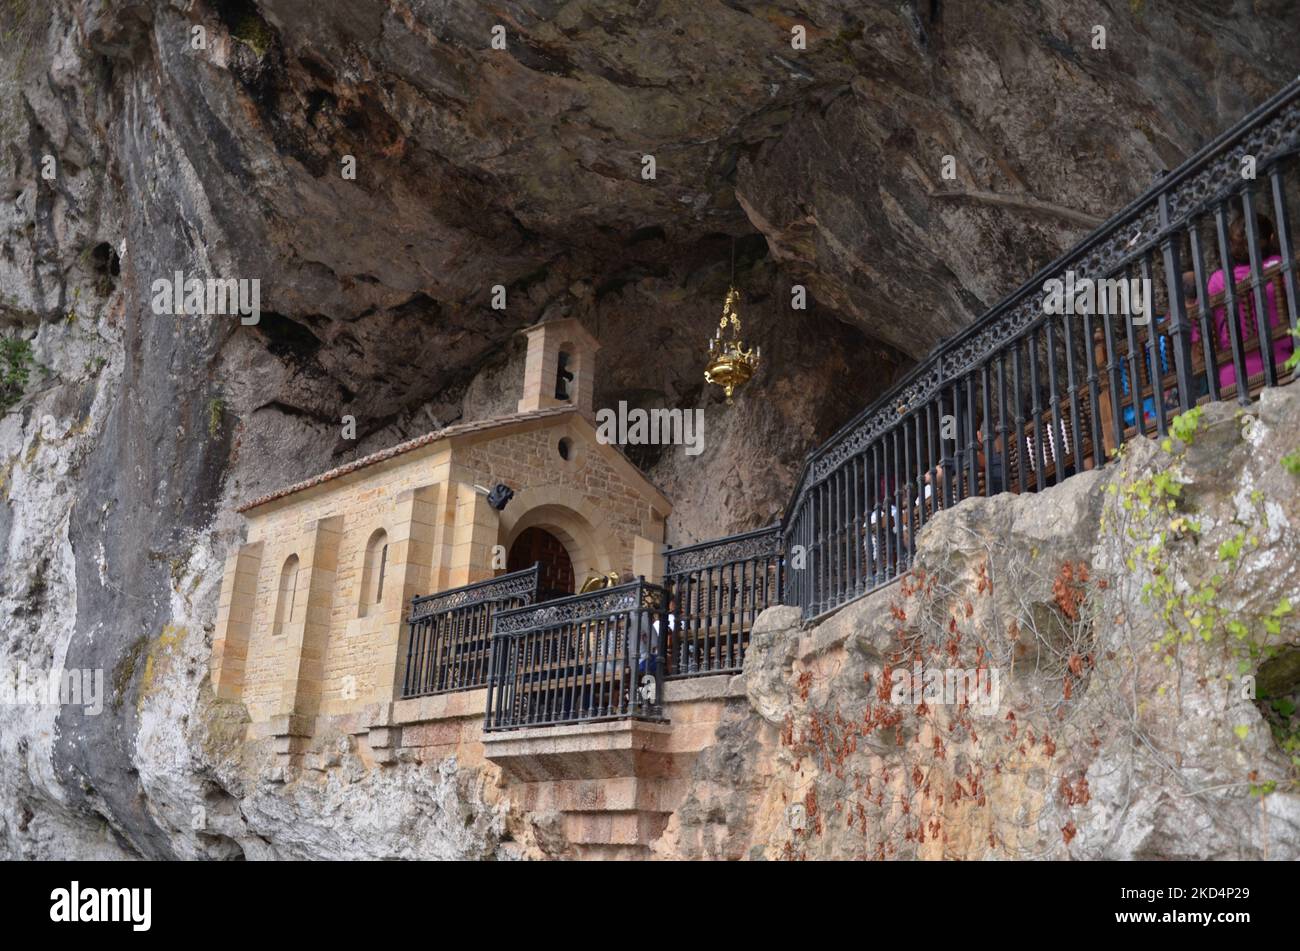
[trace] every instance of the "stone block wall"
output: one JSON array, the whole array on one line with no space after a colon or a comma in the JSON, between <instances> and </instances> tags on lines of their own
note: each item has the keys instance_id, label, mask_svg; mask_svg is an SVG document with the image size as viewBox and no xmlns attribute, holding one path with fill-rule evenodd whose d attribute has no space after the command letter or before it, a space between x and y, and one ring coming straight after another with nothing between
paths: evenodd
<instances>
[{"instance_id":1,"label":"stone block wall","mask_svg":"<svg viewBox=\"0 0 1300 951\"><path fill-rule=\"evenodd\" d=\"M295 711L296 696L286 680L298 660L293 630L309 622L315 626L320 654L316 668L304 673L315 696L313 713L340 713L380 697L391 698L392 672L377 661L395 662L397 633L411 595L430 591L434 547L439 527L436 487L445 482L450 469L450 451L415 453L282 500L249 514L249 540L231 559L249 563L248 551L259 545L261 552L255 590L231 588L232 617L248 616L246 658L239 686L225 658L232 639L218 635L219 689L229 696L241 695L254 722ZM385 533L388 547L382 602L362 607L362 586L367 544L378 529ZM282 569L290 556L299 558L293 616L282 633L273 633ZM336 536L327 583L321 583L318 564L315 587L309 561L322 521L329 521ZM412 539L412 525L422 529Z\"/></svg>"},{"instance_id":2,"label":"stone block wall","mask_svg":"<svg viewBox=\"0 0 1300 951\"><path fill-rule=\"evenodd\" d=\"M662 545L667 506L657 510L645 490L643 476L612 447L597 444L590 426L575 424L517 433L487 442L479 442L456 452L457 471L464 481L490 485L502 482L516 489L516 496L502 513L499 543L507 546L528 526L545 527L563 541L573 561L577 585L589 572L633 571L635 540L639 537ZM560 440L567 440L568 460L561 457Z\"/></svg>"}]
</instances>

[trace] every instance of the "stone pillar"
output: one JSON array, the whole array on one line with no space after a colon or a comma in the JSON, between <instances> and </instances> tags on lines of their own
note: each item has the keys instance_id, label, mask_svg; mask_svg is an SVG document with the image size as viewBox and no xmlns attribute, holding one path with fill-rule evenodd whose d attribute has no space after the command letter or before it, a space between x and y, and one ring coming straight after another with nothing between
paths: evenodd
<instances>
[{"instance_id":1,"label":"stone pillar","mask_svg":"<svg viewBox=\"0 0 1300 951\"><path fill-rule=\"evenodd\" d=\"M644 576L645 580L660 585L664 576L664 545L639 535L633 538L633 559L632 574L638 576Z\"/></svg>"},{"instance_id":2,"label":"stone pillar","mask_svg":"<svg viewBox=\"0 0 1300 951\"><path fill-rule=\"evenodd\" d=\"M236 700L242 695L246 659L257 589L257 581L264 547L262 541L239 546L227 557L223 577L212 652L211 675L214 692L218 698Z\"/></svg>"},{"instance_id":3,"label":"stone pillar","mask_svg":"<svg viewBox=\"0 0 1300 951\"><path fill-rule=\"evenodd\" d=\"M433 593L447 589L454 542L456 512L458 500L456 486L447 475L439 487L439 493L435 502L436 509L433 542L432 568L429 586L429 591L421 593Z\"/></svg>"},{"instance_id":4,"label":"stone pillar","mask_svg":"<svg viewBox=\"0 0 1300 951\"><path fill-rule=\"evenodd\" d=\"M446 485L430 485L402 492L397 498L393 533L390 537L389 558L389 577L398 582L385 589L381 607L384 640L376 658L375 694L370 702L385 704L398 698L404 677L409 628L406 622L412 597L432 593L431 580L434 573L434 542L439 519L439 503Z\"/></svg>"},{"instance_id":5,"label":"stone pillar","mask_svg":"<svg viewBox=\"0 0 1300 951\"><path fill-rule=\"evenodd\" d=\"M558 360L558 351L555 347L547 348L548 339L540 327L525 332L528 338L522 397L518 404L518 411L522 413L557 405L553 389Z\"/></svg>"},{"instance_id":6,"label":"stone pillar","mask_svg":"<svg viewBox=\"0 0 1300 951\"><path fill-rule=\"evenodd\" d=\"M343 516L332 516L312 522L299 549L302 553L296 583L297 597L305 597L305 607L300 616L292 618L285 624L288 658L277 715L272 720L277 752L291 756L301 752L313 732L314 719L320 705L325 652L327 648L343 524Z\"/></svg>"},{"instance_id":7,"label":"stone pillar","mask_svg":"<svg viewBox=\"0 0 1300 951\"><path fill-rule=\"evenodd\" d=\"M499 514L488 505L487 498L467 483L455 483L456 509L455 525L448 576L448 588L458 587L493 577L495 573L492 567L492 549L498 543Z\"/></svg>"},{"instance_id":8,"label":"stone pillar","mask_svg":"<svg viewBox=\"0 0 1300 951\"><path fill-rule=\"evenodd\" d=\"M600 345L596 344L589 349L580 349L573 357L572 369L575 374L575 378L571 385L571 403L589 420L594 419L594 394L595 354Z\"/></svg>"}]
</instances>

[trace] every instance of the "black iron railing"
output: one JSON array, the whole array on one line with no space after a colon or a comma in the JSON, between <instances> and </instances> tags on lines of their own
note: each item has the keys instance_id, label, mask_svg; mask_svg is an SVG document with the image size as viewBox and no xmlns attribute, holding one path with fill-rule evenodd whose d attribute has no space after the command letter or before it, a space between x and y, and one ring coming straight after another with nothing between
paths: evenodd
<instances>
[{"instance_id":1,"label":"black iron railing","mask_svg":"<svg viewBox=\"0 0 1300 951\"><path fill-rule=\"evenodd\" d=\"M818 616L896 577L910 565L915 537L935 512L971 495L1035 491L1105 462L1110 452L1137 434L1165 433L1169 418L1203 401L1234 397L1245 404L1260 388L1286 381L1280 368L1292 351L1297 309L1296 247L1291 227L1297 204L1297 154L1300 150L1300 84L1297 80L1199 152L962 332L939 346L900 383L808 457L783 519L786 598L808 617ZM1115 284L1099 286L1092 302L1073 293L1099 281L1125 281L1126 295Z\"/></svg>"},{"instance_id":2,"label":"black iron railing","mask_svg":"<svg viewBox=\"0 0 1300 951\"><path fill-rule=\"evenodd\" d=\"M765 608L782 600L781 532L779 524L768 528L667 551L665 558L665 585L669 592L667 655L668 677L683 677L740 671L754 620Z\"/></svg>"},{"instance_id":3,"label":"black iron railing","mask_svg":"<svg viewBox=\"0 0 1300 951\"><path fill-rule=\"evenodd\" d=\"M621 718L661 719L664 666L664 639L659 635L666 625L666 593L663 587L639 581L529 607L496 613L493 622L493 647L485 723L487 731Z\"/></svg>"},{"instance_id":4,"label":"black iron railing","mask_svg":"<svg viewBox=\"0 0 1300 951\"><path fill-rule=\"evenodd\" d=\"M413 598L409 621L410 629L402 694L403 699L453 691L480 688L487 685L490 661L492 619L497 612L534 603L538 595L539 565L530 568L436 594Z\"/></svg>"}]
</instances>

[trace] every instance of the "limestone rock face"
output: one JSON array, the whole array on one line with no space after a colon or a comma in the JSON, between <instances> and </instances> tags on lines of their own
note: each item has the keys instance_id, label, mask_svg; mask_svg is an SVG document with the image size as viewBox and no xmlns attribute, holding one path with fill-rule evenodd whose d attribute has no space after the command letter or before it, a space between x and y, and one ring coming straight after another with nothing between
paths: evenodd
<instances>
[{"instance_id":1,"label":"limestone rock face","mask_svg":"<svg viewBox=\"0 0 1300 951\"><path fill-rule=\"evenodd\" d=\"M715 820L697 802L715 801L740 818L727 843L727 854L757 858L1295 859L1300 856L1300 602L1300 550L1293 530L1300 516L1300 481L1280 461L1300 445L1300 390L1271 390L1246 414L1227 403L1206 407L1190 443L1138 441L1109 469L1080 474L1039 494L968 501L936 517L921 533L914 572L808 628L791 608L770 608L756 625L745 668L749 710L698 763L687 802L670 827L674 854L703 858L718 853ZM984 674L992 689L930 694L929 671ZM758 783L737 782L722 800L714 763L740 762L734 773Z\"/></svg>"},{"instance_id":2,"label":"limestone rock face","mask_svg":"<svg viewBox=\"0 0 1300 951\"><path fill-rule=\"evenodd\" d=\"M879 393L940 336L954 331L1170 166L1300 70L1285 0L1263 0L1229 21L1215 3L1148 6L1013 2L976 14L955 5L817 0L790 10L719 2L449 4L281 0L54 0L0 10L0 294L0 331L32 341L36 366L24 397L0 417L0 633L11 668L37 672L66 667L101 671L107 708L94 717L47 705L6 705L0 713L0 853L13 856L368 855L323 817L355 797L331 778L308 796L296 780L253 787L232 777L203 746L215 715L205 673L222 561L241 528L233 504L423 431L514 406L520 329L546 316L575 315L603 342L596 403L703 408L708 434L700 456L646 447L638 460L677 503L671 541L684 542L769 523L779 512L804 453ZM732 408L703 387L700 356L729 280L733 237L747 326L766 363ZM149 306L153 281L175 274L260 279L261 321L156 315ZM414 833L420 854L494 855L495 819L445 825L436 809ZM475 802L477 779L438 773L375 792L386 817L408 794ZM192 815L208 802L223 832L199 835ZM807 288L808 310L790 310L792 284ZM1091 49L1094 24L1107 25L1107 52ZM371 841L395 843L411 829L395 824ZM807 26L807 50L790 47L794 25ZM943 155L955 156L957 180L939 177ZM342 439L343 417L355 417L359 439ZM506 288L507 308L490 307L493 286ZM494 25L505 26L506 50L491 48Z\"/></svg>"}]
</instances>

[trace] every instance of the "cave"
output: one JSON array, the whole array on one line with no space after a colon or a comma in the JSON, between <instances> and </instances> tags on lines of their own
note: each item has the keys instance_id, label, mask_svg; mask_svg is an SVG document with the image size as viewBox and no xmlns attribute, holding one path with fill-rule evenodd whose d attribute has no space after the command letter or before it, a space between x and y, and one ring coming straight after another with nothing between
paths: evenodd
<instances>
[{"instance_id":1,"label":"cave","mask_svg":"<svg viewBox=\"0 0 1300 951\"><path fill-rule=\"evenodd\" d=\"M1029 582L1014 691L1100 690L1113 624L1069 616L1051 587L1063 566L1102 567L1099 485L1136 458L1204 504L1205 544L1193 546L1192 512L1164 535L1207 578L1232 519L1223 478L1253 487L1274 527L1294 518L1292 398L1299 47L1290 0L1242 4L1017 0L997 4L663 2L343 3L243 0L168 3L56 0L0 5L0 630L11 663L109 672L109 714L8 704L0 713L0 800L0 858L1000 858L1012 855L994 834L910 828L902 846L843 835L855 795L824 763L854 756L858 737L835 718L880 729L861 746L883 756L924 732L873 713L857 646L892 657L888 626L921 564L945 585L982 587L956 529L1016 524L1017 557L1056 557ZM1057 758L1009 816L1036 796L1065 811L1028 826L1020 857L1293 857L1294 618L1266 614L1289 647L1259 666L1257 702L1215 710L1213 741L1174 731L1159 670L1142 669L1172 767L1132 777L1140 807L1121 814L1087 762ZM1041 304L1065 273L1152 283L1153 320L1111 325L1124 295ZM1259 831L1229 794L1193 816L1182 756L1212 760L1213 789L1249 790L1251 770L1275 776ZM699 419L699 441L609 438L594 422L622 405L659 419ZM931 628L986 620L973 606L935 602ZM1275 531L1249 557L1291 565ZM1083 731L1076 749L1122 759ZM1201 656L1193 683L1225 675ZM955 737L1010 731L1006 717ZM952 757L978 772L978 748ZM1231 412L1260 422L1245 436Z\"/></svg>"}]
</instances>

